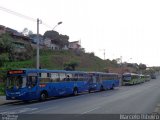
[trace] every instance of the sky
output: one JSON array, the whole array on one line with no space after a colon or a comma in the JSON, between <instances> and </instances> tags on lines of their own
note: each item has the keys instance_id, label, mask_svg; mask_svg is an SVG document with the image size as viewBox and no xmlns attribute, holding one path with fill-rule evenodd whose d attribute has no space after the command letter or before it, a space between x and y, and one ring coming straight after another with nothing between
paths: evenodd
<instances>
[{"instance_id":1,"label":"sky","mask_svg":"<svg viewBox=\"0 0 160 120\"><path fill-rule=\"evenodd\" d=\"M67 35L70 37L69 41L74 41L81 40L81 45L85 48L86 52L94 52L98 56L104 60L104 50L105 52L105 59L111 59L122 58L122 62L138 63L143 63L149 66L160 66L160 6L160 0L0 0L0 24L17 30L21 32L25 28L27 28L35 33L37 29L36 26L36 21L29 20L24 18L13 15L3 11L1 7L3 7L22 14L30 17L36 20L38 17L42 22L44 24L40 24L40 33L44 34L45 31L50 30L59 22L62 21L63 23L55 28L54 30L58 31L61 34Z\"/></svg>"}]
</instances>

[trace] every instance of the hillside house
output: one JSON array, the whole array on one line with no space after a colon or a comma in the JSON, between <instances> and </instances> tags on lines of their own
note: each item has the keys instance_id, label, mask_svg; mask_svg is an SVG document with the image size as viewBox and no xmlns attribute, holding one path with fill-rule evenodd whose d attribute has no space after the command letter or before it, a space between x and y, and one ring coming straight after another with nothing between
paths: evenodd
<instances>
[{"instance_id":1,"label":"hillside house","mask_svg":"<svg viewBox=\"0 0 160 120\"><path fill-rule=\"evenodd\" d=\"M28 59L32 57L32 52L31 39L28 37L23 35L17 31L13 29L3 26L0 26L0 34L4 34L7 33L12 37L13 41L12 40L13 50L11 50L10 57L11 60L23 60Z\"/></svg>"},{"instance_id":2,"label":"hillside house","mask_svg":"<svg viewBox=\"0 0 160 120\"><path fill-rule=\"evenodd\" d=\"M17 33L12 33L12 35L11 35L14 41L13 42L14 48L11 52L11 54L10 58L13 60L24 60L29 59L33 56L32 55L33 50L32 52L31 39L29 37L25 36L21 35L23 34Z\"/></svg>"},{"instance_id":3,"label":"hillside house","mask_svg":"<svg viewBox=\"0 0 160 120\"><path fill-rule=\"evenodd\" d=\"M72 50L75 50L78 51L76 50L80 51L85 52L85 49L81 47L80 41L72 41L74 42L69 42L69 44L68 48Z\"/></svg>"},{"instance_id":4,"label":"hillside house","mask_svg":"<svg viewBox=\"0 0 160 120\"><path fill-rule=\"evenodd\" d=\"M49 38L45 38L44 40L44 44L48 49L57 50L68 50L68 46L66 44L62 49L58 44L54 43L54 41Z\"/></svg>"},{"instance_id":5,"label":"hillside house","mask_svg":"<svg viewBox=\"0 0 160 120\"><path fill-rule=\"evenodd\" d=\"M78 41L72 41L74 42L69 42L69 49L73 49L74 50L82 48L81 47L80 42Z\"/></svg>"}]
</instances>

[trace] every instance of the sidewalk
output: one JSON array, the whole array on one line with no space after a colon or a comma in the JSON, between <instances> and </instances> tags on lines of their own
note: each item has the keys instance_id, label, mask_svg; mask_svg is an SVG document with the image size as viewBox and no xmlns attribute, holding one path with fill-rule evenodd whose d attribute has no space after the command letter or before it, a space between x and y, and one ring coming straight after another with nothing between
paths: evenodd
<instances>
[{"instance_id":1,"label":"sidewalk","mask_svg":"<svg viewBox=\"0 0 160 120\"><path fill-rule=\"evenodd\" d=\"M8 102L10 101L7 101L5 96L0 96L0 105L4 104Z\"/></svg>"},{"instance_id":2,"label":"sidewalk","mask_svg":"<svg viewBox=\"0 0 160 120\"><path fill-rule=\"evenodd\" d=\"M0 105L7 104L7 103L16 102L18 100L11 100L13 101L7 100L6 101L6 96L0 96Z\"/></svg>"},{"instance_id":3,"label":"sidewalk","mask_svg":"<svg viewBox=\"0 0 160 120\"><path fill-rule=\"evenodd\" d=\"M155 113L160 114L160 102L156 107L153 113Z\"/></svg>"}]
</instances>

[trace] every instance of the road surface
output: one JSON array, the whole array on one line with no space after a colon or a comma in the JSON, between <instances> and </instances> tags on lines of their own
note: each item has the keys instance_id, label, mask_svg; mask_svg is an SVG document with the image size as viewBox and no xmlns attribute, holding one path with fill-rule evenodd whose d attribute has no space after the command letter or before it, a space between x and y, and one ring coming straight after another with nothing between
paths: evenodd
<instances>
[{"instance_id":1,"label":"road surface","mask_svg":"<svg viewBox=\"0 0 160 120\"><path fill-rule=\"evenodd\" d=\"M85 94L73 97L56 98L50 99L44 102L38 102L36 101L26 104L22 102L16 102L8 104L5 104L0 106L0 113L4 113L25 114L111 114L123 114L128 113L126 114L133 113L152 113L160 100L160 77L157 77L157 79L152 79L151 81L136 85L132 86L124 86L111 90L101 92L91 93L92 94L85 93Z\"/></svg>"}]
</instances>

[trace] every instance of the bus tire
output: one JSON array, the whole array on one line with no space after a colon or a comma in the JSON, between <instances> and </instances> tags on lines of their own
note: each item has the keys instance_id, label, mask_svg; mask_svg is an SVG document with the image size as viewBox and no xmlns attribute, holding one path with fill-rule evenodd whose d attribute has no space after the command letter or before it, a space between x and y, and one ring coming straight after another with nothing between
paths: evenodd
<instances>
[{"instance_id":1,"label":"bus tire","mask_svg":"<svg viewBox=\"0 0 160 120\"><path fill-rule=\"evenodd\" d=\"M113 90L115 86L116 85L112 84L111 90Z\"/></svg>"},{"instance_id":2,"label":"bus tire","mask_svg":"<svg viewBox=\"0 0 160 120\"><path fill-rule=\"evenodd\" d=\"M78 94L78 88L74 88L73 93L74 96L77 96Z\"/></svg>"},{"instance_id":3,"label":"bus tire","mask_svg":"<svg viewBox=\"0 0 160 120\"><path fill-rule=\"evenodd\" d=\"M104 88L101 84L100 91L104 91Z\"/></svg>"},{"instance_id":4,"label":"bus tire","mask_svg":"<svg viewBox=\"0 0 160 120\"><path fill-rule=\"evenodd\" d=\"M43 91L40 95L40 101L45 101L47 97L47 92Z\"/></svg>"},{"instance_id":5,"label":"bus tire","mask_svg":"<svg viewBox=\"0 0 160 120\"><path fill-rule=\"evenodd\" d=\"M89 88L88 93L91 93L91 89L90 90Z\"/></svg>"}]
</instances>

